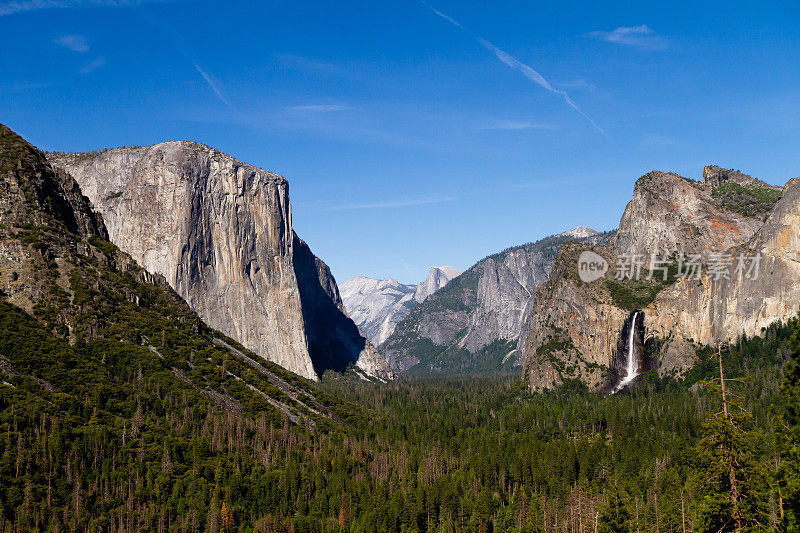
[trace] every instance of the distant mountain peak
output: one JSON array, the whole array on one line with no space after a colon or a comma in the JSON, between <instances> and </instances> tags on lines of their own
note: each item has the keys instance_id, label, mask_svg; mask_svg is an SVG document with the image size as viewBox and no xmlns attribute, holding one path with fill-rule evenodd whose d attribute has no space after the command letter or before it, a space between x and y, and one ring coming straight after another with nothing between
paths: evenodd
<instances>
[{"instance_id":1,"label":"distant mountain peak","mask_svg":"<svg viewBox=\"0 0 800 533\"><path fill-rule=\"evenodd\" d=\"M584 238L595 236L601 233L589 227L579 226L572 229L562 233L557 236L561 237Z\"/></svg>"},{"instance_id":2,"label":"distant mountain peak","mask_svg":"<svg viewBox=\"0 0 800 533\"><path fill-rule=\"evenodd\" d=\"M375 279L360 275L346 281L340 285L340 293L349 316L357 325L361 333L376 345L380 344L390 336L398 322L407 316L412 308L440 289L452 279L460 275L460 271L450 266L436 266L430 267L427 279L418 285L403 284L393 279Z\"/></svg>"},{"instance_id":3,"label":"distant mountain peak","mask_svg":"<svg viewBox=\"0 0 800 533\"><path fill-rule=\"evenodd\" d=\"M417 287L414 298L418 303L423 302L426 298L446 285L452 279L461 274L461 272L453 267L449 266L435 266L430 268L427 278Z\"/></svg>"},{"instance_id":4,"label":"distant mountain peak","mask_svg":"<svg viewBox=\"0 0 800 533\"><path fill-rule=\"evenodd\" d=\"M461 271L451 266L444 265L440 266L436 266L430 267L429 272L429 276L432 271L437 270L442 272L446 274L452 278L457 276L461 274Z\"/></svg>"}]
</instances>

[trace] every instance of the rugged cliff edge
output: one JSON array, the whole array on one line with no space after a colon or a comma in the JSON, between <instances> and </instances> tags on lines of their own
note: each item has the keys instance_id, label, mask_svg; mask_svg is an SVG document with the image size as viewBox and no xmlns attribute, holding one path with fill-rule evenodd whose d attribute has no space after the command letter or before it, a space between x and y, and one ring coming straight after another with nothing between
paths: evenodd
<instances>
[{"instance_id":1,"label":"rugged cliff edge","mask_svg":"<svg viewBox=\"0 0 800 533\"><path fill-rule=\"evenodd\" d=\"M745 242L758 230L763 221L737 212L725 205L724 198L726 192L705 183L691 180L672 173L653 171L638 179L635 185L633 195L622 216L617 234L611 244L614 251L619 255L641 254L645 255L677 252L707 254L722 251Z\"/></svg>"},{"instance_id":2,"label":"rugged cliff edge","mask_svg":"<svg viewBox=\"0 0 800 533\"><path fill-rule=\"evenodd\" d=\"M513 368L522 364L517 345L535 288L548 278L559 246L569 240L580 240L584 242L606 242L611 234L600 234L587 228L577 228L569 232L548 237L537 242L510 248L481 260L416 307L397 326L394 332L379 348L396 370L403 372L487 372Z\"/></svg>"},{"instance_id":3,"label":"rugged cliff edge","mask_svg":"<svg viewBox=\"0 0 800 533\"><path fill-rule=\"evenodd\" d=\"M619 335L630 313L616 304L609 288L602 278L586 284L578 276L578 258L583 251L591 250L613 265L614 255L604 247L587 245L576 242L566 242L560 248L549 280L537 289L522 346L524 355L524 378L534 391L557 387L567 380L579 380L596 389L604 385L608 377L606 370L613 366Z\"/></svg>"},{"instance_id":4,"label":"rugged cliff edge","mask_svg":"<svg viewBox=\"0 0 800 533\"><path fill-rule=\"evenodd\" d=\"M311 380L324 370L353 362L380 377L390 377L390 372L349 322L341 307L335 282L328 269L294 236L287 179L241 162L217 150L197 143L178 141L140 148L121 148L87 154L49 153L50 163L70 173L104 218L111 241L151 272L163 275L170 284L208 324L230 336L259 355ZM321 309L330 314L329 320L321 320Z\"/></svg>"},{"instance_id":5,"label":"rugged cliff edge","mask_svg":"<svg viewBox=\"0 0 800 533\"><path fill-rule=\"evenodd\" d=\"M349 315L357 325L361 334L377 345L386 340L393 332L398 322L407 316L416 305L423 302L426 298L443 287L460 273L457 269L447 266L430 267L427 278L418 285L402 284L393 279L381 280L360 276L348 280L341 284L342 298Z\"/></svg>"},{"instance_id":6,"label":"rugged cliff edge","mask_svg":"<svg viewBox=\"0 0 800 533\"><path fill-rule=\"evenodd\" d=\"M775 206L764 224L748 242L729 251L733 261L730 278L724 277L716 279L707 273L698 280L683 278L659 294L645 310L645 326L648 334L658 338L689 339L695 343L710 345L732 341L742 334L752 337L760 334L762 329L777 320L787 320L796 315L800 306L800 179L796 178L789 181L782 192L783 196ZM753 263L747 261L747 269L736 270L737 259L740 255L746 258L761 257L756 271L748 272Z\"/></svg>"},{"instance_id":7,"label":"rugged cliff edge","mask_svg":"<svg viewBox=\"0 0 800 533\"><path fill-rule=\"evenodd\" d=\"M111 447L151 431L148 441L157 442L170 432L170 410L184 415L197 408L198 420L244 420L246 416L266 422L302 424L313 428L319 423L342 423L342 419L316 398L321 393L305 380L270 362L256 363L257 356L217 331L210 329L160 275L149 273L110 241L101 217L96 215L74 179L62 170L54 169L42 153L8 128L0 124L0 358L0 381L3 387L3 412L50 416L73 436L85 433L87 426L102 433ZM161 451L156 447L146 461L160 461Z\"/></svg>"},{"instance_id":8,"label":"rugged cliff edge","mask_svg":"<svg viewBox=\"0 0 800 533\"><path fill-rule=\"evenodd\" d=\"M704 168L702 183L669 173L653 171L637 180L632 198L622 216L619 229L609 247L591 249L608 262L610 270L603 278L585 284L578 276L578 256L585 248L562 247L552 278L534 295L535 308L527 325L524 349L524 375L533 391L555 387L570 379L579 379L595 389L606 387L617 378L626 358L624 342L633 312L640 311L643 316L635 331L637 368L657 368L661 375L679 375L695 363L697 346L733 341L741 335L755 336L770 323L795 316L800 305L800 218L800 180L791 180L785 188L773 186L740 172L712 166ZM615 268L639 255L643 261L640 281L615 279ZM677 269L679 254L700 256L703 266L697 279L681 276ZM669 256L675 270L647 275L651 253L661 257ZM708 267L722 254L730 276L712 274ZM736 267L740 255L750 268L753 257L761 257L758 275Z\"/></svg>"}]
</instances>

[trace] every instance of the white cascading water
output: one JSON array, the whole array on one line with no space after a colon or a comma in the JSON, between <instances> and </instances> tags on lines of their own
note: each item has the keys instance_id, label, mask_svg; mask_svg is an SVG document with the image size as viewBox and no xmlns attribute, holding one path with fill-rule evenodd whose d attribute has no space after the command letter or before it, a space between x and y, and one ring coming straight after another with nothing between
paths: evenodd
<instances>
[{"instance_id":1,"label":"white cascading water","mask_svg":"<svg viewBox=\"0 0 800 533\"><path fill-rule=\"evenodd\" d=\"M634 380L637 375L638 366L634 351L635 347L634 340L636 321L639 313L637 310L634 314L630 324L629 333L627 359L627 374L617 386L614 390L614 393L617 393Z\"/></svg>"}]
</instances>

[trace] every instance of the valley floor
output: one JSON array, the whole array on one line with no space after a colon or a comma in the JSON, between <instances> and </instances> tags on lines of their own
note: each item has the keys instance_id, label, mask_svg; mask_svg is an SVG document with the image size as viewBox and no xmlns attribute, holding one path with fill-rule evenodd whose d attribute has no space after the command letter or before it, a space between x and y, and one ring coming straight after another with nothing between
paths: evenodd
<instances>
[{"instance_id":1,"label":"valley floor","mask_svg":"<svg viewBox=\"0 0 800 533\"><path fill-rule=\"evenodd\" d=\"M45 383L13 374L6 364L0 389L0 531L613 531L735 531L762 531L796 527L798 488L798 371L790 362L792 325L769 328L764 338L743 341L725 351L722 362L729 382L730 416L721 416L721 399L713 388L719 372L715 354L705 352L703 362L680 383L646 374L623 396L592 395L576 383L547 394L529 395L517 377L489 378L412 379L379 386L328 375L316 399L336 414L334 422L318 419L315 426L292 424L287 417L258 415L264 408L226 412L199 398L189 401L180 383L148 370L144 359L102 359L102 365L124 382L125 396L102 387L93 396L91 380L107 374L77 376L78 386L54 381ZM3 324L6 347L20 318L9 308ZM25 333L45 336L54 354L59 345L31 323ZM105 345L77 349L99 359ZM77 359L66 364L99 370L99 361L82 363Z\"/></svg>"}]
</instances>

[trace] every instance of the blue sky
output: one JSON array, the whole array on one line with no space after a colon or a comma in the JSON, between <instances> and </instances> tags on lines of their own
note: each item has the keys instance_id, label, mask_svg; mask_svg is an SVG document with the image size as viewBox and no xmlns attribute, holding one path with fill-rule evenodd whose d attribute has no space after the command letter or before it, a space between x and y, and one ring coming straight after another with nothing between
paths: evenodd
<instances>
[{"instance_id":1,"label":"blue sky","mask_svg":"<svg viewBox=\"0 0 800 533\"><path fill-rule=\"evenodd\" d=\"M582 224L601 230L615 228L637 177L652 169L670 170L698 179L705 163L737 168L779 185L800 174L800 4L796 2L683 2L659 3L411 1L369 2L281 2L0 0L0 120L42 148L68 151L186 139L208 143L242 160L284 175L290 180L295 229L330 266L339 281L360 274L418 283L431 265L450 264L462 270L488 254Z\"/></svg>"}]
</instances>

